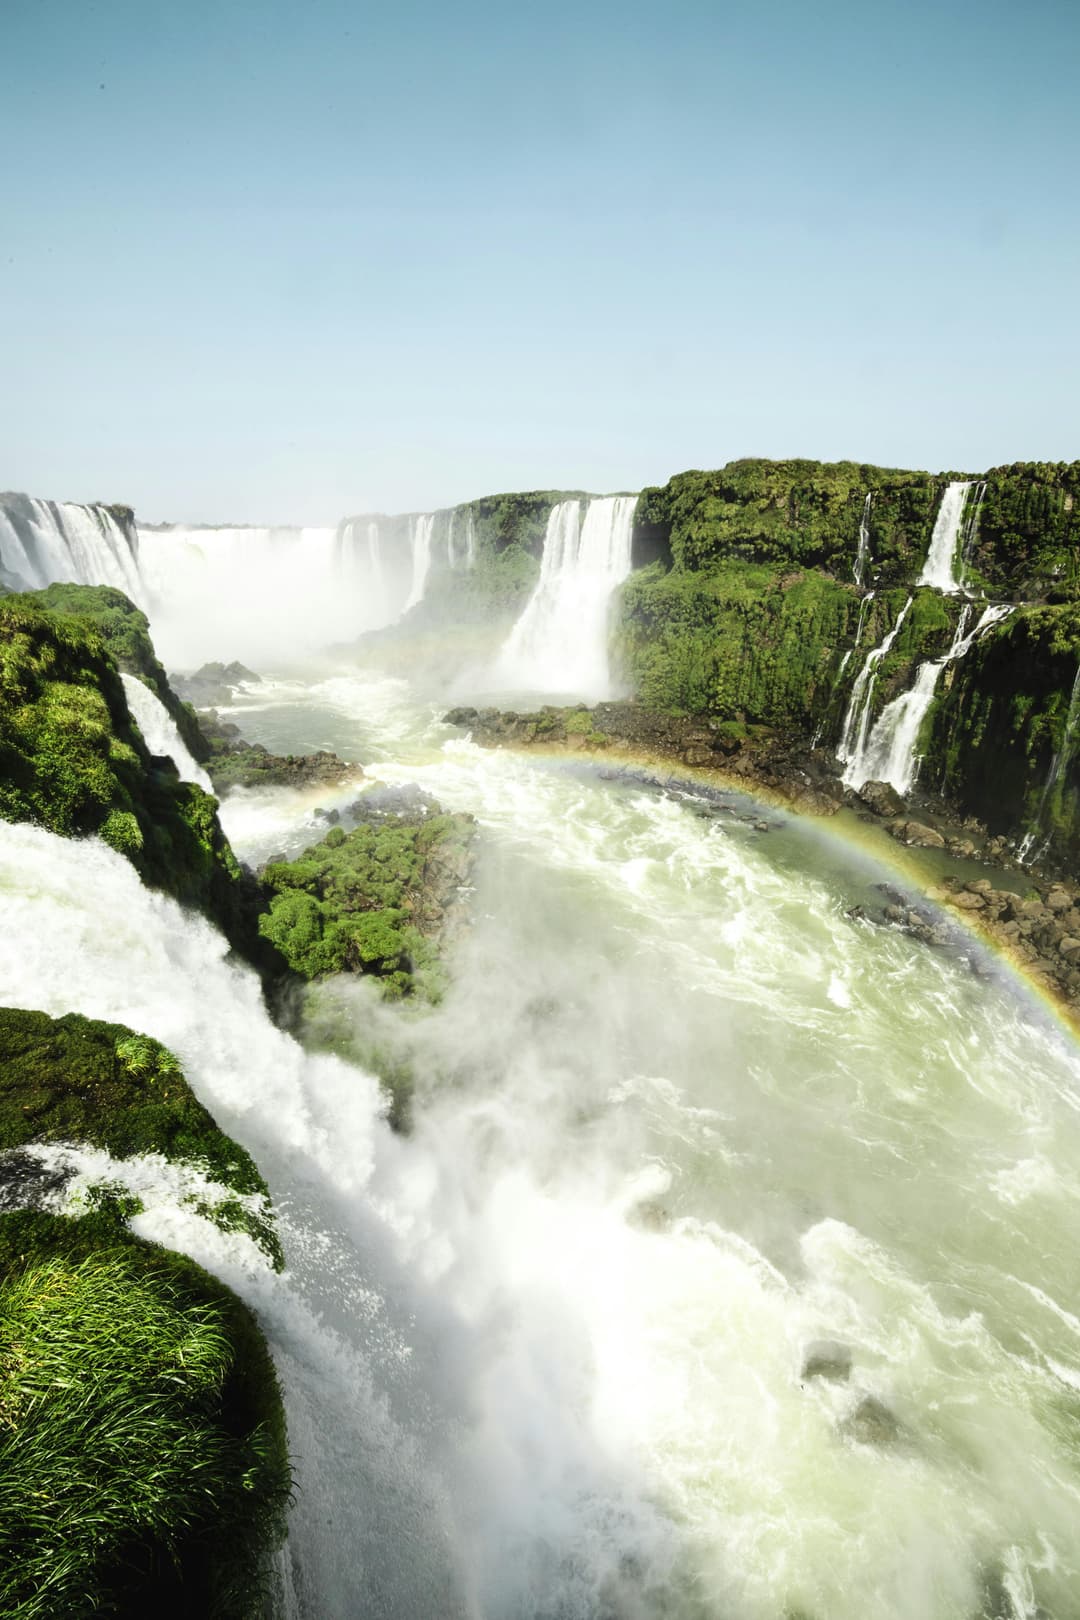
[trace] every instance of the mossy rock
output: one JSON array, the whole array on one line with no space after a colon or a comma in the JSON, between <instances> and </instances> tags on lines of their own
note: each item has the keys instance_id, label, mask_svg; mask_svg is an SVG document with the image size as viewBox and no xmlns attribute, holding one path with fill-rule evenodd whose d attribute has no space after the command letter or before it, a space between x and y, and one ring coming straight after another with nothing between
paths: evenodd
<instances>
[{"instance_id":1,"label":"mossy rock","mask_svg":"<svg viewBox=\"0 0 1080 1620\"><path fill-rule=\"evenodd\" d=\"M271 1553L282 1539L291 1482L280 1390L265 1342L250 1312L227 1288L188 1259L134 1239L114 1209L104 1208L82 1220L21 1212L0 1217L0 1613L26 1620L101 1613L132 1620L151 1614L170 1620L199 1614L221 1620L252 1620L263 1611Z\"/></svg>"},{"instance_id":2,"label":"mossy rock","mask_svg":"<svg viewBox=\"0 0 1080 1620\"><path fill-rule=\"evenodd\" d=\"M375 974L386 994L400 997L421 988L429 995L437 995L440 984L436 944L452 896L469 872L472 817L436 813L417 817L391 814L347 832L340 825L295 860L270 863L259 876L270 907L260 921L260 929L298 974L309 980L340 971Z\"/></svg>"},{"instance_id":3,"label":"mossy rock","mask_svg":"<svg viewBox=\"0 0 1080 1620\"><path fill-rule=\"evenodd\" d=\"M86 1144L106 1150L116 1160L149 1153L196 1166L212 1181L238 1195L201 1212L228 1229L244 1229L279 1266L282 1254L268 1211L268 1187L248 1153L221 1131L191 1090L174 1055L157 1041L118 1025L70 1014L54 1019L41 1012L0 1007L0 1151L21 1148L34 1143ZM247 1205L253 1194L261 1202L252 1209Z\"/></svg>"},{"instance_id":4,"label":"mossy rock","mask_svg":"<svg viewBox=\"0 0 1080 1620\"><path fill-rule=\"evenodd\" d=\"M145 881L206 914L240 951L258 958L259 944L254 915L259 903L257 890L242 881L240 869L217 818L217 801L195 784L180 781L172 764L151 757L129 712L123 686L106 637L87 615L45 610L30 594L0 599L0 818L35 823L63 836L98 835L130 860ZM76 587L52 587L40 597L74 591ZM121 593L101 590L96 593L127 603Z\"/></svg>"}]
</instances>

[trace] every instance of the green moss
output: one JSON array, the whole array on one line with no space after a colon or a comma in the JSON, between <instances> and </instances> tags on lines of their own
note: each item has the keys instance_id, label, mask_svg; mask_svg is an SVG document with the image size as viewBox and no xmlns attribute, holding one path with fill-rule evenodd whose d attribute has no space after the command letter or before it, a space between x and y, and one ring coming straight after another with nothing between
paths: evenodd
<instances>
[{"instance_id":1,"label":"green moss","mask_svg":"<svg viewBox=\"0 0 1080 1620\"><path fill-rule=\"evenodd\" d=\"M172 765L155 764L129 714L123 687L103 636L87 616L45 611L27 594L0 600L0 818L35 823L64 836L97 834L131 861L146 882L205 912L237 947L250 955L257 936L252 913L258 897L240 881L240 870L218 821L216 801L195 784L180 782ZM85 588L51 587L61 593ZM119 592L107 593L128 605Z\"/></svg>"},{"instance_id":2,"label":"green moss","mask_svg":"<svg viewBox=\"0 0 1080 1620\"><path fill-rule=\"evenodd\" d=\"M175 722L185 743L195 759L205 761L209 756L209 748L202 735L193 708L179 699L170 687L166 673L155 653L146 616L123 592L111 587L58 583L38 591L23 593L20 599L24 604L42 608L48 612L77 617L97 632L108 651L121 670L139 676L155 693Z\"/></svg>"},{"instance_id":3,"label":"green moss","mask_svg":"<svg viewBox=\"0 0 1080 1620\"><path fill-rule=\"evenodd\" d=\"M692 471L676 475L665 486L643 490L635 517L635 553L640 559L657 558L684 570L707 570L730 561L824 568L841 580L851 581L866 494L873 493L869 519L871 577L886 583L914 579L925 556L944 480L926 474L853 463L746 459L712 472Z\"/></svg>"},{"instance_id":4,"label":"green moss","mask_svg":"<svg viewBox=\"0 0 1080 1620\"><path fill-rule=\"evenodd\" d=\"M945 672L930 718L928 749L924 777L965 811L978 814L995 830L1017 836L1034 831L1040 844L1048 838L1058 857L1080 858L1080 793L1070 761L1047 791L1052 762L1065 743L1070 701L1080 662L1080 605L1024 606L979 641L961 662Z\"/></svg>"},{"instance_id":5,"label":"green moss","mask_svg":"<svg viewBox=\"0 0 1080 1620\"><path fill-rule=\"evenodd\" d=\"M268 1199L266 1184L248 1153L223 1133L193 1094L174 1056L156 1041L120 1026L69 1014L55 1020L40 1012L0 1008L0 1149L12 1149L36 1142L83 1143L106 1149L116 1160L151 1153L196 1166L211 1180L238 1193ZM269 1215L258 1210L245 1211L243 1226L277 1264L281 1264L281 1250ZM237 1225L234 1205L224 1225Z\"/></svg>"},{"instance_id":6,"label":"green moss","mask_svg":"<svg viewBox=\"0 0 1080 1620\"><path fill-rule=\"evenodd\" d=\"M294 971L309 979L338 971L376 974L386 994L405 995L423 986L428 994L437 993L434 948L427 936L438 931L448 884L452 886L472 833L470 818L436 813L419 821L396 815L347 833L339 827L294 861L271 863L260 876L270 907L259 923L263 935L280 951Z\"/></svg>"},{"instance_id":7,"label":"green moss","mask_svg":"<svg viewBox=\"0 0 1080 1620\"><path fill-rule=\"evenodd\" d=\"M206 1615L221 1620L252 1620L261 1611L269 1553L280 1540L291 1485L280 1393L266 1346L250 1313L226 1288L188 1260L141 1243L124 1230L114 1211L104 1210L81 1221L23 1213L0 1217L0 1611L16 1620L53 1620L53 1616L107 1613L122 1617Z\"/></svg>"}]
</instances>

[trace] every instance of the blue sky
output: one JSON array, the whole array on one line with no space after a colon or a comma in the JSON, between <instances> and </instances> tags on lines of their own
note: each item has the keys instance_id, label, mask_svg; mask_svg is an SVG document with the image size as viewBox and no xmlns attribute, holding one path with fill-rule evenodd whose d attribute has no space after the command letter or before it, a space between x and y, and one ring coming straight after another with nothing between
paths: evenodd
<instances>
[{"instance_id":1,"label":"blue sky","mask_svg":"<svg viewBox=\"0 0 1080 1620\"><path fill-rule=\"evenodd\" d=\"M0 485L59 498L129 500L146 519L333 522L346 511L415 509L520 487L631 488L744 454L795 455L974 470L1005 460L1080 457L1080 228L1077 205L1080 8L1073 0L862 0L522 5L193 0L6 0L0 16L0 143L5 177L0 246Z\"/></svg>"}]
</instances>

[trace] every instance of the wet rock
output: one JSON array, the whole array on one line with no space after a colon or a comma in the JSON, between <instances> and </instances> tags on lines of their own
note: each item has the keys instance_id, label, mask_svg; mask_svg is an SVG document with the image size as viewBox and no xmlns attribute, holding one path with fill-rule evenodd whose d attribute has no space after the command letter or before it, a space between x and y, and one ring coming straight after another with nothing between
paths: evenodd
<instances>
[{"instance_id":1,"label":"wet rock","mask_svg":"<svg viewBox=\"0 0 1080 1620\"><path fill-rule=\"evenodd\" d=\"M841 1431L849 1438L860 1444L883 1446L895 1444L902 1436L902 1427L898 1419L885 1403L873 1396L864 1396L841 1424Z\"/></svg>"},{"instance_id":2,"label":"wet rock","mask_svg":"<svg viewBox=\"0 0 1080 1620\"><path fill-rule=\"evenodd\" d=\"M813 1341L806 1349L801 1374L803 1380L821 1378L831 1381L846 1381L850 1376L852 1365L852 1352L848 1346L838 1341L830 1340Z\"/></svg>"},{"instance_id":3,"label":"wet rock","mask_svg":"<svg viewBox=\"0 0 1080 1620\"><path fill-rule=\"evenodd\" d=\"M858 791L857 798L876 814L885 817L895 817L902 814L904 807L904 801L900 794L889 784L881 781L866 782Z\"/></svg>"},{"instance_id":4,"label":"wet rock","mask_svg":"<svg viewBox=\"0 0 1080 1620\"><path fill-rule=\"evenodd\" d=\"M905 843L920 847L945 848L945 840L942 834L935 829L925 824L914 821L909 821L904 824L902 837Z\"/></svg>"},{"instance_id":5,"label":"wet rock","mask_svg":"<svg viewBox=\"0 0 1080 1620\"><path fill-rule=\"evenodd\" d=\"M1071 895L1063 889L1055 887L1050 890L1045 899L1046 906L1054 913L1061 913L1072 909L1073 901Z\"/></svg>"},{"instance_id":6,"label":"wet rock","mask_svg":"<svg viewBox=\"0 0 1080 1620\"><path fill-rule=\"evenodd\" d=\"M447 712L443 717L444 723L454 726L468 727L475 723L478 718L478 711L472 707L458 707Z\"/></svg>"},{"instance_id":7,"label":"wet rock","mask_svg":"<svg viewBox=\"0 0 1080 1620\"><path fill-rule=\"evenodd\" d=\"M988 896L993 893L992 883L987 879L982 878L968 882L964 886L965 890L970 893Z\"/></svg>"},{"instance_id":8,"label":"wet rock","mask_svg":"<svg viewBox=\"0 0 1080 1620\"><path fill-rule=\"evenodd\" d=\"M690 766L704 766L714 763L712 748L696 744L685 749L682 756L684 763Z\"/></svg>"},{"instance_id":9,"label":"wet rock","mask_svg":"<svg viewBox=\"0 0 1080 1620\"><path fill-rule=\"evenodd\" d=\"M985 903L981 894L973 893L966 890L950 895L949 903L955 908L968 911L983 910Z\"/></svg>"},{"instance_id":10,"label":"wet rock","mask_svg":"<svg viewBox=\"0 0 1080 1620\"><path fill-rule=\"evenodd\" d=\"M358 823L377 823L392 818L414 824L425 820L428 815L439 813L441 807L435 798L416 783L378 785L370 788L347 807L347 814Z\"/></svg>"},{"instance_id":11,"label":"wet rock","mask_svg":"<svg viewBox=\"0 0 1080 1620\"><path fill-rule=\"evenodd\" d=\"M1064 957L1071 957L1080 952L1080 939L1070 936L1066 936L1059 941L1057 948L1060 955Z\"/></svg>"}]
</instances>

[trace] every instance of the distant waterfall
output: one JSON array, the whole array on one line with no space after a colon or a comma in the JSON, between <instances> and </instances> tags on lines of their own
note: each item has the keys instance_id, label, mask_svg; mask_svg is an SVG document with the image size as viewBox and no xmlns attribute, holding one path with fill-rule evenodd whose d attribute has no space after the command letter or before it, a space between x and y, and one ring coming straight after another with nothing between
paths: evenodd
<instances>
[{"instance_id":1,"label":"distant waterfall","mask_svg":"<svg viewBox=\"0 0 1080 1620\"><path fill-rule=\"evenodd\" d=\"M412 519L411 537L412 559L412 575L410 592L402 612L406 613L423 601L431 560L431 549L432 533L435 519L433 514L421 514Z\"/></svg>"},{"instance_id":2,"label":"distant waterfall","mask_svg":"<svg viewBox=\"0 0 1080 1620\"><path fill-rule=\"evenodd\" d=\"M935 522L927 558L918 581L919 585L929 585L945 593L956 594L962 587L956 572L958 541L966 502L972 483L959 481L950 483L943 494Z\"/></svg>"},{"instance_id":3,"label":"distant waterfall","mask_svg":"<svg viewBox=\"0 0 1080 1620\"><path fill-rule=\"evenodd\" d=\"M987 606L973 630L966 632L972 609L967 604L962 609L951 646L943 658L924 661L919 667L912 687L884 708L863 746L852 760L843 778L846 785L856 788L871 780L888 782L899 794L907 794L915 782L921 761L916 751L921 730L944 669L964 656L981 636L1013 611L1008 605Z\"/></svg>"},{"instance_id":4,"label":"distant waterfall","mask_svg":"<svg viewBox=\"0 0 1080 1620\"><path fill-rule=\"evenodd\" d=\"M472 569L476 561L476 545L475 524L473 515L470 510L467 516L466 533L466 569Z\"/></svg>"},{"instance_id":5,"label":"distant waterfall","mask_svg":"<svg viewBox=\"0 0 1080 1620\"><path fill-rule=\"evenodd\" d=\"M0 583L14 590L35 589L59 582L114 586L141 604L144 594L134 538L107 508L41 500L22 495L0 495Z\"/></svg>"},{"instance_id":6,"label":"distant waterfall","mask_svg":"<svg viewBox=\"0 0 1080 1620\"><path fill-rule=\"evenodd\" d=\"M637 496L621 496L589 499L583 517L581 500L560 501L552 510L547 523L539 582L501 652L497 673L501 681L518 689L598 698L607 694L610 684L608 657L608 609L613 590L630 573L632 528Z\"/></svg>"},{"instance_id":7,"label":"distant waterfall","mask_svg":"<svg viewBox=\"0 0 1080 1620\"><path fill-rule=\"evenodd\" d=\"M873 492L868 492L865 498L859 528L857 553L853 571L856 585L862 587L869 558L870 537L869 530L869 520L873 496Z\"/></svg>"},{"instance_id":8,"label":"distant waterfall","mask_svg":"<svg viewBox=\"0 0 1080 1620\"><path fill-rule=\"evenodd\" d=\"M211 659L243 661L257 669L278 668L292 656L309 654L385 624L392 618L396 604L387 600L378 535L365 520L348 520L337 528L140 526L140 552L146 601L160 655L170 667L189 668Z\"/></svg>"},{"instance_id":9,"label":"distant waterfall","mask_svg":"<svg viewBox=\"0 0 1080 1620\"><path fill-rule=\"evenodd\" d=\"M844 719L840 743L837 750L838 761L849 768L842 774L845 785L855 785L854 777L858 770L858 763L865 749L871 719L873 696L879 666L891 648L914 599L909 596L891 629L879 645L870 651L854 683ZM864 775L859 780L859 785L868 778Z\"/></svg>"},{"instance_id":10,"label":"distant waterfall","mask_svg":"<svg viewBox=\"0 0 1080 1620\"><path fill-rule=\"evenodd\" d=\"M457 559L455 547L455 513L452 509L448 514L447 535L446 539L447 547L447 560L449 568L453 571L457 566Z\"/></svg>"},{"instance_id":11,"label":"distant waterfall","mask_svg":"<svg viewBox=\"0 0 1080 1620\"><path fill-rule=\"evenodd\" d=\"M205 771L194 759L180 735L175 723L154 691L137 676L123 673L121 677L125 690L129 710L151 754L171 758L182 781L195 783L209 793L214 791L209 777Z\"/></svg>"}]
</instances>

